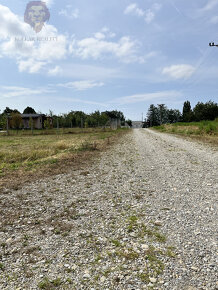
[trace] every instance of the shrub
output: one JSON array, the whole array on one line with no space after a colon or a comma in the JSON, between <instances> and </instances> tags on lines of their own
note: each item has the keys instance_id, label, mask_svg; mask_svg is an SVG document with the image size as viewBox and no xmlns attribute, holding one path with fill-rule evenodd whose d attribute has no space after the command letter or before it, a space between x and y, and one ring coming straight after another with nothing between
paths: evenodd
<instances>
[{"instance_id":1,"label":"shrub","mask_svg":"<svg viewBox=\"0 0 218 290\"><path fill-rule=\"evenodd\" d=\"M216 132L216 126L214 124L210 123L206 126L205 130L207 134L212 134Z\"/></svg>"}]
</instances>

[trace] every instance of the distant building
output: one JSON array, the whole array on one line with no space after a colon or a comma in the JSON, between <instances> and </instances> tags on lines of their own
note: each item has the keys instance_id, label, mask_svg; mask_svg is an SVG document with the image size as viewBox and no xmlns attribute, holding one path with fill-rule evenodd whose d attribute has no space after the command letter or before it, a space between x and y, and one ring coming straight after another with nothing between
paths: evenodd
<instances>
[{"instance_id":1,"label":"distant building","mask_svg":"<svg viewBox=\"0 0 218 290\"><path fill-rule=\"evenodd\" d=\"M132 128L142 128L143 126L143 122L141 121L132 121Z\"/></svg>"},{"instance_id":2,"label":"distant building","mask_svg":"<svg viewBox=\"0 0 218 290\"><path fill-rule=\"evenodd\" d=\"M21 114L22 122L22 128L25 129L31 129L31 119L33 123L33 129L43 129L44 127L44 122L45 120L49 120L50 127L52 128L53 124L53 119L50 117L45 116L47 115L41 114ZM9 121L10 127L13 127L11 123ZM10 118L11 120L11 117Z\"/></svg>"},{"instance_id":3,"label":"distant building","mask_svg":"<svg viewBox=\"0 0 218 290\"><path fill-rule=\"evenodd\" d=\"M127 122L126 121L123 126L120 127L122 128L131 128Z\"/></svg>"},{"instance_id":4,"label":"distant building","mask_svg":"<svg viewBox=\"0 0 218 290\"><path fill-rule=\"evenodd\" d=\"M117 118L118 119L109 118L109 119L106 124L105 127L110 128L113 130L116 130L117 128L121 128L121 120Z\"/></svg>"},{"instance_id":5,"label":"distant building","mask_svg":"<svg viewBox=\"0 0 218 290\"><path fill-rule=\"evenodd\" d=\"M32 117L33 123L33 128L38 129L42 129L44 127L43 124L45 119L45 115L41 114L23 114L21 115L23 123L23 128L26 129L30 129L31 127L31 123L30 121Z\"/></svg>"},{"instance_id":6,"label":"distant building","mask_svg":"<svg viewBox=\"0 0 218 290\"><path fill-rule=\"evenodd\" d=\"M121 120L119 119L114 119L110 118L110 128L114 130L118 129L116 128L121 128Z\"/></svg>"}]
</instances>

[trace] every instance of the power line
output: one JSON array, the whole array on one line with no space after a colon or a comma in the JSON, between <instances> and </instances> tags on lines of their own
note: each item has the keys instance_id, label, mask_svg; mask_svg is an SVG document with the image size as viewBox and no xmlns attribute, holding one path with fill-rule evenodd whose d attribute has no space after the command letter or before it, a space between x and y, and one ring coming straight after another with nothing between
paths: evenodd
<instances>
[{"instance_id":1,"label":"power line","mask_svg":"<svg viewBox=\"0 0 218 290\"><path fill-rule=\"evenodd\" d=\"M216 44L213 42L209 43L209 46L212 47L218 47L218 44Z\"/></svg>"}]
</instances>

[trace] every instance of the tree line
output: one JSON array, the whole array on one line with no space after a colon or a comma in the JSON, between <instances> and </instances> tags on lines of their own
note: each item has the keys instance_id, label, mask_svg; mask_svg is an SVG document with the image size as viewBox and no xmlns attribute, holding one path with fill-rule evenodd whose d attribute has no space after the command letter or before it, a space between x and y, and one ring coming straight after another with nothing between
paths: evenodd
<instances>
[{"instance_id":1,"label":"tree line","mask_svg":"<svg viewBox=\"0 0 218 290\"><path fill-rule=\"evenodd\" d=\"M189 101L185 101L183 105L183 109L181 113L178 109L168 109L165 104L158 104L156 107L153 103L150 106L147 113L147 119L144 123L144 127L158 126L163 124L181 122L192 122L196 121L197 122L205 120L215 120L218 116L218 104L214 102L210 101L204 103L199 101L193 109L192 109Z\"/></svg>"},{"instance_id":2,"label":"tree line","mask_svg":"<svg viewBox=\"0 0 218 290\"><path fill-rule=\"evenodd\" d=\"M80 127L84 128L91 127L101 127L105 126L112 120L116 120L116 119L120 120L121 126L125 126L126 122L130 127L132 123L131 120L126 120L124 114L120 111L115 110L102 112L98 111L92 112L94 113L87 114L82 111L71 111L68 113L57 115L55 115L50 109L49 114L46 115L47 119L45 119L44 124L44 128L50 128L51 126L56 128L58 127L67 128ZM10 118L13 129L18 129L22 128L22 119L21 112L16 109L11 109L7 106L0 115L0 128L6 128L7 118ZM36 111L31 107L26 107L22 113L23 114L36 114ZM52 118L52 122L53 123L49 122L49 118ZM31 123L31 117L30 120Z\"/></svg>"}]
</instances>

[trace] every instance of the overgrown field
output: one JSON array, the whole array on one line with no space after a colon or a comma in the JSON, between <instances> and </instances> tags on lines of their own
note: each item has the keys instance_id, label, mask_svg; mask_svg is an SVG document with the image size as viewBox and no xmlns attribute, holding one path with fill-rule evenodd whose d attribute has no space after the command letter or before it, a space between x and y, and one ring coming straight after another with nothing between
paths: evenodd
<instances>
[{"instance_id":1,"label":"overgrown field","mask_svg":"<svg viewBox=\"0 0 218 290\"><path fill-rule=\"evenodd\" d=\"M88 159L89 156L93 156L97 152L104 149L116 139L116 138L129 130L123 129L113 130L107 129L77 129L56 130L44 131L35 131L33 136L30 131L17 131L10 131L10 135L7 137L5 133L1 133L0 138L0 185L9 185L16 183L21 183L31 178L39 177L47 175L54 174L61 172L68 167Z\"/></svg>"},{"instance_id":2,"label":"overgrown field","mask_svg":"<svg viewBox=\"0 0 218 290\"><path fill-rule=\"evenodd\" d=\"M218 118L214 121L205 121L197 122L185 123L179 122L181 123L167 124L163 125L154 127L153 128L162 132L172 133L187 136L207 142L212 143L218 145Z\"/></svg>"}]
</instances>

